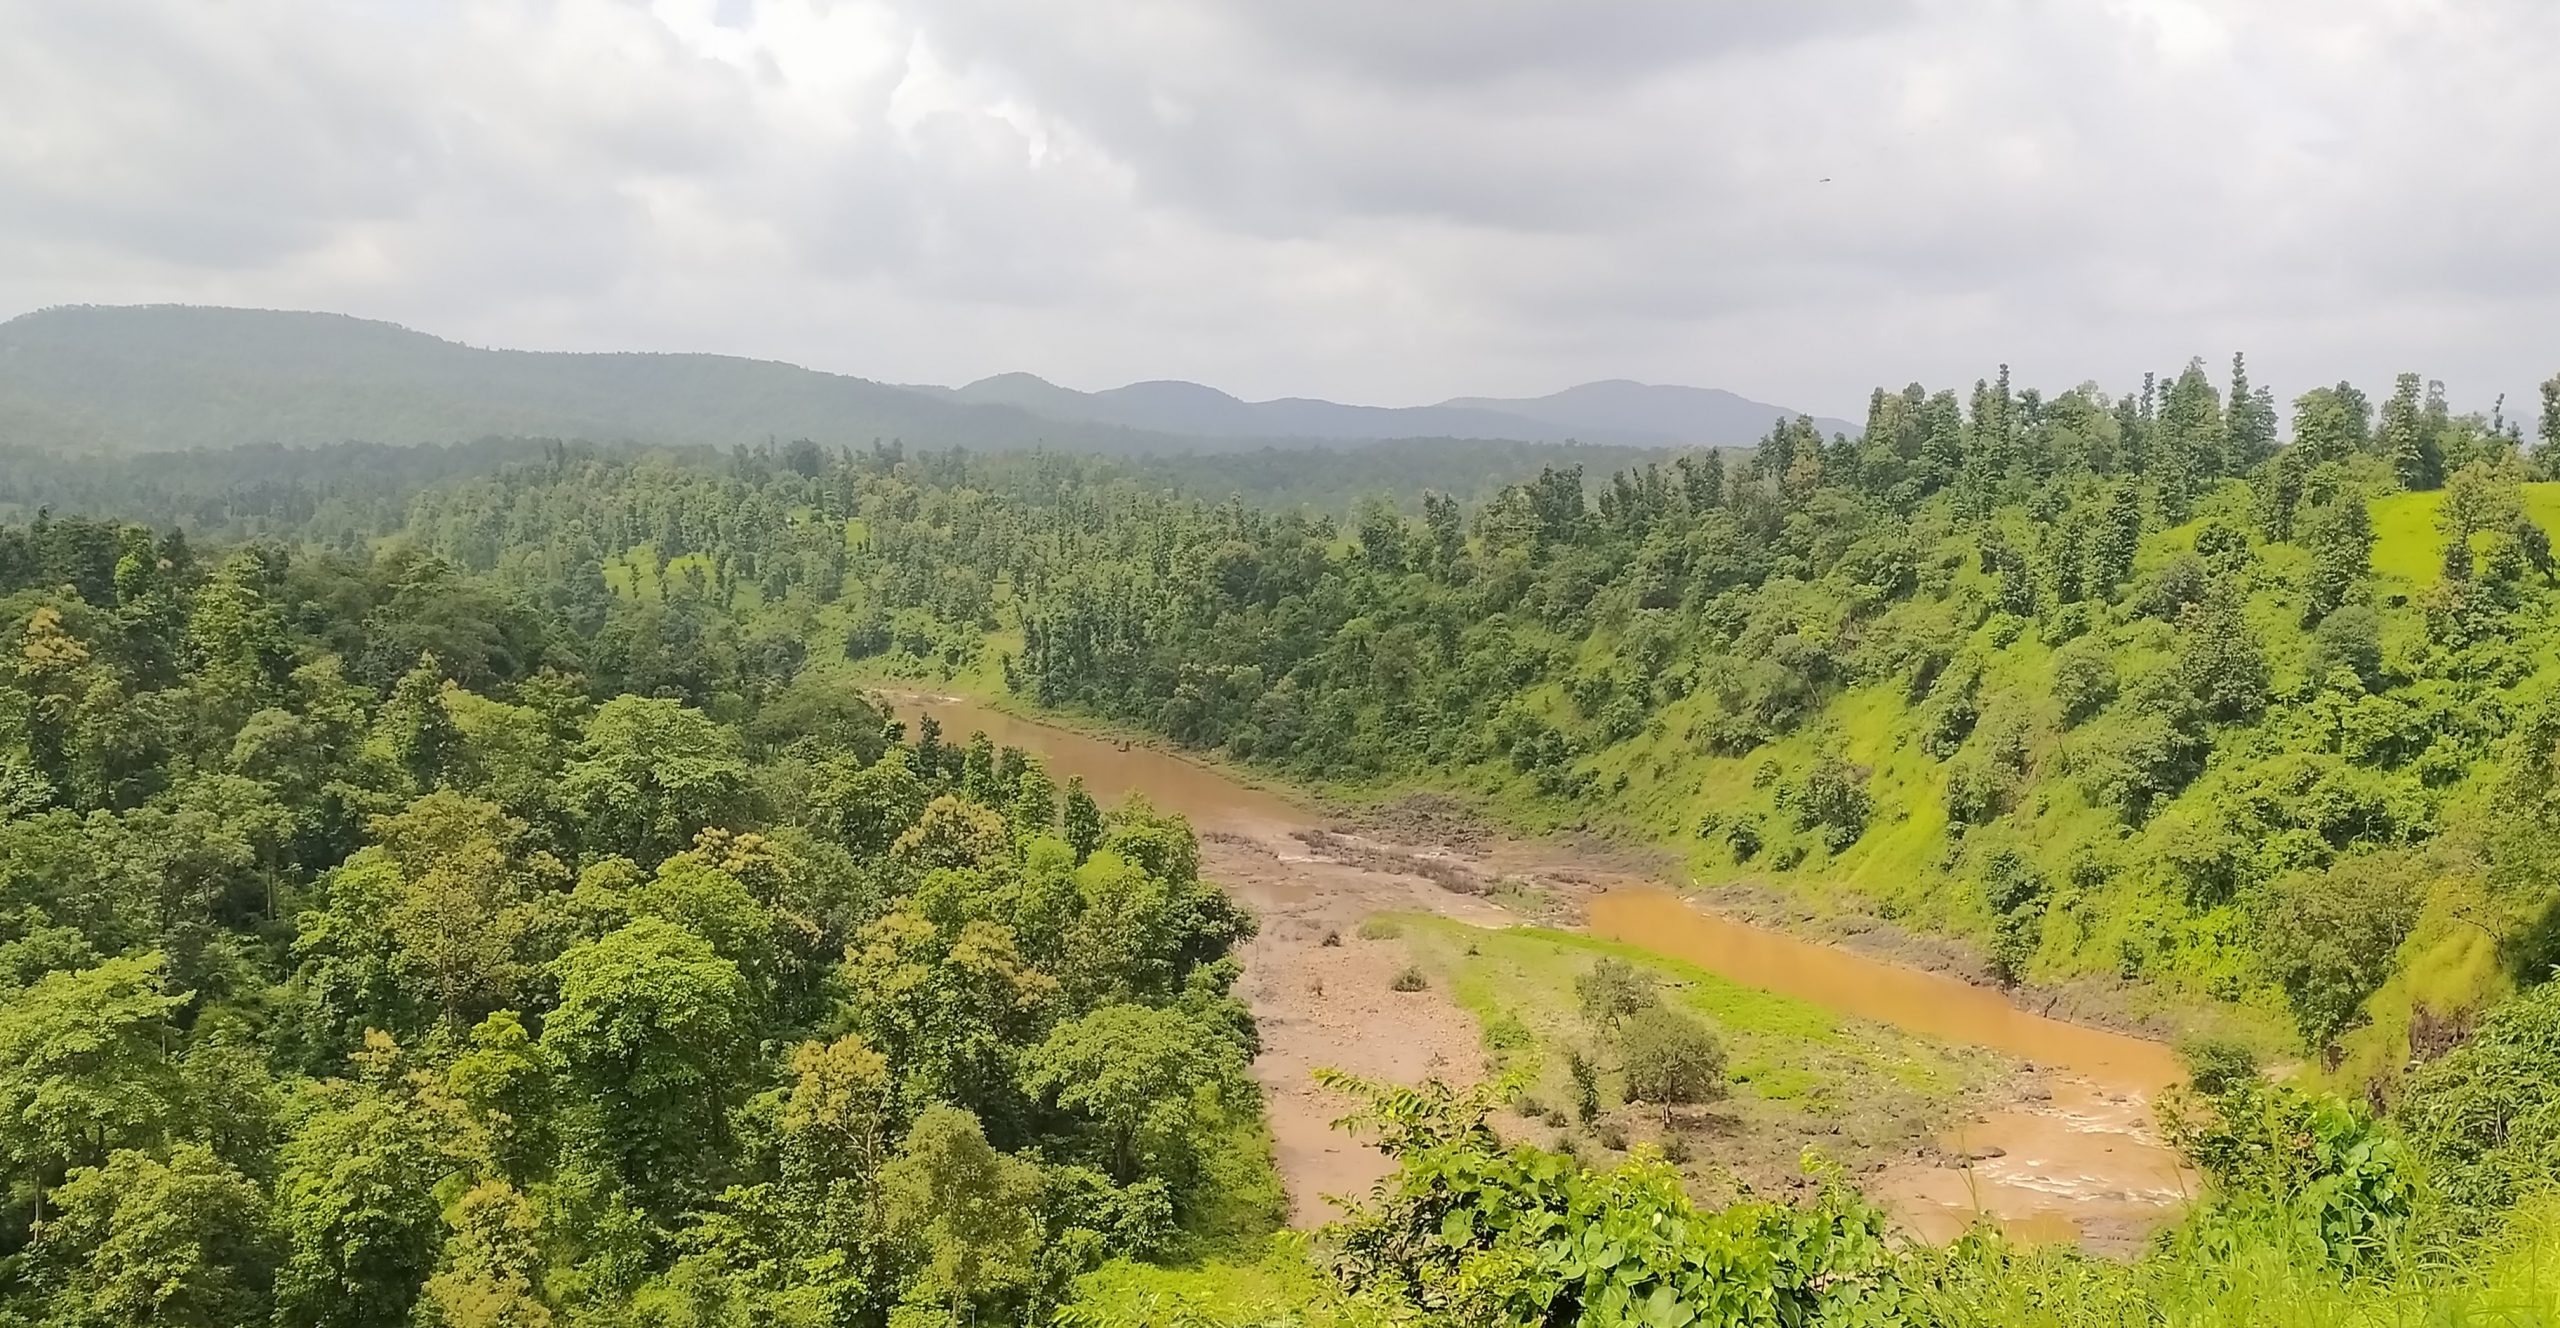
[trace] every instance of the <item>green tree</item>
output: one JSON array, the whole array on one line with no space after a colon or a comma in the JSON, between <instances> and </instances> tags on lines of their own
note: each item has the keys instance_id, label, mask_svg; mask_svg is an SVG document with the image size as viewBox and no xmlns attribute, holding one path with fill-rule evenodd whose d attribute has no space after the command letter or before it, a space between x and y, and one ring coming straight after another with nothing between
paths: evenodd
<instances>
[{"instance_id":1,"label":"green tree","mask_svg":"<svg viewBox=\"0 0 2560 1328\"><path fill-rule=\"evenodd\" d=\"M307 1087L303 1118L280 1152L275 1209L288 1254L277 1279L278 1323L296 1328L397 1328L408 1323L421 1286L432 1271L443 1232L436 1191L464 1165L461 1123L444 1100L408 1071L399 1048L385 1035L374 1032L353 1059L356 1079L324 1081Z\"/></svg>"},{"instance_id":2,"label":"green tree","mask_svg":"<svg viewBox=\"0 0 2560 1328\"><path fill-rule=\"evenodd\" d=\"M1081 775L1070 777L1065 794L1063 821L1066 836L1079 865L1099 846L1105 831L1104 818L1098 805L1086 789Z\"/></svg>"},{"instance_id":3,"label":"green tree","mask_svg":"<svg viewBox=\"0 0 2560 1328\"><path fill-rule=\"evenodd\" d=\"M917 1292L945 1306L954 1326L967 1322L971 1309L990 1306L1027 1286L1044 1233L1037 1219L1041 1178L1037 1166L990 1148L978 1120L964 1109L938 1104L924 1109L881 1176L892 1228L921 1253Z\"/></svg>"},{"instance_id":4,"label":"green tree","mask_svg":"<svg viewBox=\"0 0 2560 1328\"><path fill-rule=\"evenodd\" d=\"M1106 1168L1123 1185L1151 1176L1179 1183L1188 1180L1206 1143L1204 1129L1224 1115L1223 1101L1240 1091L1244 1067L1238 1048L1223 1032L1170 1009L1125 1004L1106 1006L1056 1026L1025 1059L1025 1091L1092 1121Z\"/></svg>"},{"instance_id":5,"label":"green tree","mask_svg":"<svg viewBox=\"0 0 2560 1328\"><path fill-rule=\"evenodd\" d=\"M2217 587L2201 601L2187 603L2179 613L2180 667L2189 687L2207 715L2223 721L2250 718L2264 708L2270 687L2268 665L2244 613L2242 599L2228 587Z\"/></svg>"},{"instance_id":6,"label":"green tree","mask_svg":"<svg viewBox=\"0 0 2560 1328\"><path fill-rule=\"evenodd\" d=\"M1594 1026L1616 1032L1629 1017L1660 1004L1655 977L1648 971L1620 959L1604 956L1575 978L1575 989L1583 1018Z\"/></svg>"},{"instance_id":7,"label":"green tree","mask_svg":"<svg viewBox=\"0 0 2560 1328\"><path fill-rule=\"evenodd\" d=\"M426 1281L416 1315L419 1328L548 1328L555 1321L542 1286L544 1259L540 1245L539 1216L533 1204L504 1181L486 1179L463 1193L444 1215L452 1233L444 1243L440 1268Z\"/></svg>"},{"instance_id":8,"label":"green tree","mask_svg":"<svg viewBox=\"0 0 2560 1328\"><path fill-rule=\"evenodd\" d=\"M683 850L705 826L741 827L749 817L751 784L736 734L696 711L672 701L625 695L600 705L587 724L577 758L565 768L561 800L582 830L590 851L598 855L618 853L643 861L658 861Z\"/></svg>"},{"instance_id":9,"label":"green tree","mask_svg":"<svg viewBox=\"0 0 2560 1328\"><path fill-rule=\"evenodd\" d=\"M850 757L831 757L813 769L808 796L808 815L811 826L857 853L876 854L886 850L921 814L928 801L929 787L911 766L905 747L892 747L867 766Z\"/></svg>"},{"instance_id":10,"label":"green tree","mask_svg":"<svg viewBox=\"0 0 2560 1328\"><path fill-rule=\"evenodd\" d=\"M2394 955L2416 920L2424 897L2412 885L2422 870L2420 861L2405 853L2387 852L2347 857L2325 871L2299 871L2278 879L2268 890L2260 915L2261 945L2269 975L2285 993L2307 1048L2324 1050L2359 1017L2363 1002L2390 976Z\"/></svg>"},{"instance_id":11,"label":"green tree","mask_svg":"<svg viewBox=\"0 0 2560 1328\"><path fill-rule=\"evenodd\" d=\"M38 1229L28 1257L38 1281L51 1285L52 1316L46 1322L100 1328L224 1328L265 1321L272 1262L265 1202L255 1185L201 1144L179 1144L164 1161L128 1148L116 1150L102 1165L75 1170L55 1194L57 1212Z\"/></svg>"},{"instance_id":12,"label":"green tree","mask_svg":"<svg viewBox=\"0 0 2560 1328\"><path fill-rule=\"evenodd\" d=\"M0 1118L10 1126L0 1137L13 1170L32 1185L40 1218L47 1186L70 1167L104 1163L113 1150L153 1144L171 1124L179 1091L178 1075L165 1050L174 1036L169 1017L190 1000L190 993L165 993L163 956L152 953L107 960L89 969L51 973L0 1003Z\"/></svg>"},{"instance_id":13,"label":"green tree","mask_svg":"<svg viewBox=\"0 0 2560 1328\"><path fill-rule=\"evenodd\" d=\"M2361 494L2344 491L2331 500L2314 506L2302 531L2302 541L2311 552L2311 564L2305 580L2305 619L2316 622L2338 609L2371 572L2371 554L2375 538L2366 504Z\"/></svg>"},{"instance_id":14,"label":"green tree","mask_svg":"<svg viewBox=\"0 0 2560 1328\"><path fill-rule=\"evenodd\" d=\"M2443 483L2443 468L2436 435L2427 426L2420 374L2404 373L2397 378L2392 396L2386 400L2381 412L2379 444L2403 490L2421 490L2437 488Z\"/></svg>"},{"instance_id":15,"label":"green tree","mask_svg":"<svg viewBox=\"0 0 2560 1328\"><path fill-rule=\"evenodd\" d=\"M652 1198L671 1198L686 1191L695 1165L726 1141L727 1110L744 1085L746 1062L753 1049L747 987L736 964L719 956L708 941L660 917L643 917L602 938L573 948L552 965L559 984L559 1004L546 1020L540 1042L585 1110L579 1145L608 1159L621 1179Z\"/></svg>"},{"instance_id":16,"label":"green tree","mask_svg":"<svg viewBox=\"0 0 2560 1328\"><path fill-rule=\"evenodd\" d=\"M1693 1016L1660 1005L1629 1016L1620 1033L1622 1067L1628 1098L1661 1106L1664 1124L1670 1124L1673 1107L1717 1101L1725 1095L1726 1052L1710 1030Z\"/></svg>"}]
</instances>

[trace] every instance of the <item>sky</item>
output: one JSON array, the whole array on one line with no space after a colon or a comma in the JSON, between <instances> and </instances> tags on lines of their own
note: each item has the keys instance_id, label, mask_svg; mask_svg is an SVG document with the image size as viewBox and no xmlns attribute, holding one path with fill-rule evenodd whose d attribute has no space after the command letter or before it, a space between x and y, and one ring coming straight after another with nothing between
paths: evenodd
<instances>
[{"instance_id":1,"label":"sky","mask_svg":"<svg viewBox=\"0 0 2560 1328\"><path fill-rule=\"evenodd\" d=\"M485 346L727 351L892 381L952 383L1022 369L1080 388L1187 377L1243 394L1411 404L1464 394L1532 395L1607 376L1721 387L1799 409L1857 418L1874 385L1965 386L2007 361L2021 385L2126 387L2203 355L2218 375L2235 348L2283 395L2346 377L2380 395L2403 369L2445 379L2457 407L2524 406L2560 363L2560 5L2544 0L555 0L551 0L0 0L0 317L57 303L216 303L353 312Z\"/></svg>"}]
</instances>

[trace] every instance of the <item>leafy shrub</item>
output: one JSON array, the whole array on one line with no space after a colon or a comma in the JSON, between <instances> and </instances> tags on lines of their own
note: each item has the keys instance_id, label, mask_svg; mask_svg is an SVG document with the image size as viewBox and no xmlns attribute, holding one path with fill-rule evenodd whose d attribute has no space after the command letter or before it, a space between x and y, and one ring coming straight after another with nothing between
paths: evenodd
<instances>
[{"instance_id":1,"label":"leafy shrub","mask_svg":"<svg viewBox=\"0 0 2560 1328\"><path fill-rule=\"evenodd\" d=\"M2111 654L2102 641L2086 637L2056 651L2051 666L2052 694L2066 725L2076 724L2091 716L2117 696L2117 674Z\"/></svg>"},{"instance_id":2,"label":"leafy shrub","mask_svg":"<svg viewBox=\"0 0 2560 1328\"><path fill-rule=\"evenodd\" d=\"M2014 852L2004 849L1989 857L1980 883L1985 903L1994 920L1994 934L1989 956L1992 973L2003 985L2013 984L2022 976L2027 963L2040 943L2047 890L2043 877Z\"/></svg>"},{"instance_id":3,"label":"leafy shrub","mask_svg":"<svg viewBox=\"0 0 2560 1328\"><path fill-rule=\"evenodd\" d=\"M2364 1000L2388 978L2397 949L2415 922L2423 900L2411 883L2424 878L2412 853L2380 853L2346 859L2327 871L2299 871L2276 881L2259 910L2260 947L2268 972L2285 993L2306 1046L2323 1049L2357 1020Z\"/></svg>"},{"instance_id":4,"label":"leafy shrub","mask_svg":"<svg viewBox=\"0 0 2560 1328\"><path fill-rule=\"evenodd\" d=\"M1581 1013L1593 1026L1614 1030L1628 1017L1660 1003L1653 973L1610 955L1597 959L1591 968L1576 976L1574 984Z\"/></svg>"},{"instance_id":5,"label":"leafy shrub","mask_svg":"<svg viewBox=\"0 0 2560 1328\"><path fill-rule=\"evenodd\" d=\"M1862 837L1872 805L1866 787L1869 772L1865 767L1855 766L1833 755L1817 760L1806 773L1791 802L1799 829L1818 830L1827 848L1837 852Z\"/></svg>"},{"instance_id":6,"label":"leafy shrub","mask_svg":"<svg viewBox=\"0 0 2560 1328\"><path fill-rule=\"evenodd\" d=\"M2226 1038L2200 1038L2181 1045L2179 1055L2188 1072L2190 1086L2195 1092L2209 1096L2222 1094L2262 1077L2257 1056L2247 1044Z\"/></svg>"},{"instance_id":7,"label":"leafy shrub","mask_svg":"<svg viewBox=\"0 0 2560 1328\"><path fill-rule=\"evenodd\" d=\"M2384 1256L2412 1214L2414 1183L2406 1173L2406 1150L2372 1118L2346 1103L2251 1077L2231 1080L2218 1092L2174 1091L2162 1100L2161 1115L2166 1137L2207 1179L2211 1203L2199 1216L2192 1238L2210 1248L2257 1243L2270 1216L2314 1238L2331 1264L2351 1268Z\"/></svg>"},{"instance_id":8,"label":"leafy shrub","mask_svg":"<svg viewBox=\"0 0 2560 1328\"><path fill-rule=\"evenodd\" d=\"M1949 821L1956 826L1984 824L1999 814L2007 795L2007 780L1986 761L1961 760L1949 765L1944 802Z\"/></svg>"},{"instance_id":9,"label":"leafy shrub","mask_svg":"<svg viewBox=\"0 0 2560 1328\"><path fill-rule=\"evenodd\" d=\"M1572 1086L1571 1092L1576 1116L1586 1124L1599 1115L1600 1103L1598 1069L1591 1059L1578 1048L1567 1048L1566 1063Z\"/></svg>"},{"instance_id":10,"label":"leafy shrub","mask_svg":"<svg viewBox=\"0 0 2560 1328\"><path fill-rule=\"evenodd\" d=\"M1394 991L1407 993L1425 990L1428 986L1428 980L1423 971L1416 965L1408 965L1397 973L1391 981L1391 987Z\"/></svg>"},{"instance_id":11,"label":"leafy shrub","mask_svg":"<svg viewBox=\"0 0 2560 1328\"><path fill-rule=\"evenodd\" d=\"M1721 1100L1725 1093L1726 1054L1721 1044L1704 1024L1688 1014L1658 1006L1629 1018L1621 1034L1622 1063L1628 1099L1660 1105L1667 1123L1673 1106Z\"/></svg>"},{"instance_id":12,"label":"leafy shrub","mask_svg":"<svg viewBox=\"0 0 2560 1328\"><path fill-rule=\"evenodd\" d=\"M1629 1145L1629 1140L1625 1127L1616 1120L1605 1120L1597 1123L1593 1132L1595 1140L1603 1148L1616 1151L1625 1151Z\"/></svg>"},{"instance_id":13,"label":"leafy shrub","mask_svg":"<svg viewBox=\"0 0 2560 1328\"><path fill-rule=\"evenodd\" d=\"M2547 982L2494 1008L2471 1039L2417 1072L2397 1116L2446 1198L2474 1215L2485 1214L2560 1183L2560 982Z\"/></svg>"},{"instance_id":14,"label":"leafy shrub","mask_svg":"<svg viewBox=\"0 0 2560 1328\"><path fill-rule=\"evenodd\" d=\"M1728 831L1726 837L1734 860L1737 864L1746 863L1758 854L1763 846L1763 840L1756 820L1744 819L1735 822Z\"/></svg>"},{"instance_id":15,"label":"leafy shrub","mask_svg":"<svg viewBox=\"0 0 2560 1328\"><path fill-rule=\"evenodd\" d=\"M1357 927L1356 933L1360 939L1371 941L1383 941L1399 939L1403 934L1402 923L1394 918L1379 916L1364 919Z\"/></svg>"}]
</instances>

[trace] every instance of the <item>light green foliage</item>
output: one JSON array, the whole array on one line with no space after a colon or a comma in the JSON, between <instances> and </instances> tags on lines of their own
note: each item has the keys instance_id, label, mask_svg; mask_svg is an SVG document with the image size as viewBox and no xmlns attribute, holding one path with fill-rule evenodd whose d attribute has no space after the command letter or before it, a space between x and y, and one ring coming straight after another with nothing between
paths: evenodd
<instances>
[{"instance_id":1,"label":"light green foliage","mask_svg":"<svg viewBox=\"0 0 2560 1328\"><path fill-rule=\"evenodd\" d=\"M947 1308L951 1323L963 1323L971 1305L1028 1285L1042 1232L1035 1218L1041 1181L1037 1167L990 1148L976 1118L961 1109L937 1104L922 1111L896 1155L883 1169L881 1178L890 1221L903 1238L920 1247L923 1257L918 1295Z\"/></svg>"},{"instance_id":2,"label":"light green foliage","mask_svg":"<svg viewBox=\"0 0 2560 1328\"><path fill-rule=\"evenodd\" d=\"M2560 1183L2560 984L2547 983L2491 1012L2473 1037L2415 1074L2399 1112L2414 1147L2446 1195L2474 1221Z\"/></svg>"},{"instance_id":3,"label":"light green foliage","mask_svg":"<svg viewBox=\"0 0 2560 1328\"><path fill-rule=\"evenodd\" d=\"M424 1075L409 1071L399 1047L378 1032L354 1058L355 1080L328 1080L307 1087L300 1120L278 1155L276 1212L287 1255L276 1280L277 1315L280 1323L390 1328L406 1323L422 1285L434 1268L443 1228L437 1190L463 1166L464 1122Z\"/></svg>"},{"instance_id":4,"label":"light green foliage","mask_svg":"<svg viewBox=\"0 0 2560 1328\"><path fill-rule=\"evenodd\" d=\"M172 1120L180 1084L165 1054L171 1013L187 1002L187 994L165 992L164 959L152 954L113 959L83 970L49 974L0 1003L0 1117L8 1126L1 1134L13 1170L41 1193L70 1166L103 1163L111 1150L155 1143Z\"/></svg>"},{"instance_id":5,"label":"light green foliage","mask_svg":"<svg viewBox=\"0 0 2560 1328\"><path fill-rule=\"evenodd\" d=\"M1184 1182L1194 1173L1207 1130L1240 1094L1244 1067L1241 1052L1223 1031L1172 1009L1113 1004L1057 1025L1025 1059L1025 1090L1091 1122L1099 1138L1099 1155L1117 1183L1127 1184L1149 1174Z\"/></svg>"},{"instance_id":6,"label":"light green foliage","mask_svg":"<svg viewBox=\"0 0 2560 1328\"><path fill-rule=\"evenodd\" d=\"M1575 978L1575 990L1584 1018L1597 1027L1615 1033L1628 1018L1660 1004L1654 975L1621 959L1605 955L1594 961L1591 969Z\"/></svg>"},{"instance_id":7,"label":"light green foliage","mask_svg":"<svg viewBox=\"0 0 2560 1328\"><path fill-rule=\"evenodd\" d=\"M698 711L667 700L622 695L599 706L585 728L576 758L563 769L561 795L568 812L593 836L612 834L652 861L679 852L706 826L730 824L743 818L748 790L747 772L734 734L716 725Z\"/></svg>"},{"instance_id":8,"label":"light green foliage","mask_svg":"<svg viewBox=\"0 0 2560 1328\"><path fill-rule=\"evenodd\" d=\"M1503 1149L1484 1122L1490 1098L1368 1084L1336 1077L1334 1084L1365 1099L1364 1115L1400 1166L1378 1201L1341 1226L1335 1274L1351 1300L1392 1323L1398 1310L1420 1321L1629 1325L1835 1321L1886 1322L1902 1296L1880 1213L1836 1186L1806 1208L1751 1202L1706 1212L1693 1207L1674 1171L1647 1158L1607 1172L1588 1171L1560 1156L1530 1148Z\"/></svg>"},{"instance_id":9,"label":"light green foliage","mask_svg":"<svg viewBox=\"0 0 2560 1328\"><path fill-rule=\"evenodd\" d=\"M547 1328L556 1321L540 1287L544 1265L539 1240L539 1216L532 1203L503 1181L485 1181L463 1193L445 1215L453 1233L445 1245L442 1265L424 1285L417 1317L425 1328Z\"/></svg>"},{"instance_id":10,"label":"light green foliage","mask_svg":"<svg viewBox=\"0 0 2560 1328\"><path fill-rule=\"evenodd\" d=\"M56 1208L27 1253L37 1284L50 1286L51 1323L100 1328L228 1328L257 1319L274 1258L265 1245L264 1198L254 1184L200 1144L181 1144L163 1160L136 1150L117 1150L100 1166L75 1169L54 1196Z\"/></svg>"}]
</instances>

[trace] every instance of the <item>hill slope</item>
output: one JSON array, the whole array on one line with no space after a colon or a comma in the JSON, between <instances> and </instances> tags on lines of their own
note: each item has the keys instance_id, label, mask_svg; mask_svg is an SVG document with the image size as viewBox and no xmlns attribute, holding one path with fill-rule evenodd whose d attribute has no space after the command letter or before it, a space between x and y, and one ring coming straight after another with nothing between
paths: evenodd
<instances>
[{"instance_id":1,"label":"hill slope","mask_svg":"<svg viewBox=\"0 0 2560 1328\"><path fill-rule=\"evenodd\" d=\"M48 309L0 324L0 439L42 446L122 450L361 441L397 444L458 441L489 435L557 436L662 444L725 445L804 437L835 446L897 438L920 446L1018 447L1036 444L1106 451L1163 450L1181 443L1116 427L1038 417L1010 406L946 400L895 386L768 361L702 354L579 354L479 349L385 323L332 314L176 306L82 307Z\"/></svg>"},{"instance_id":2,"label":"hill slope","mask_svg":"<svg viewBox=\"0 0 2560 1328\"><path fill-rule=\"evenodd\" d=\"M1479 397L1454 399L1441 403L1439 409L1495 412L1577 429L1584 441L1598 441L1606 432L1653 436L1685 442L1746 443L1764 436L1774 418L1790 412L1719 389L1647 384L1626 380L1609 380L1583 384L1541 397L1521 399ZM1823 435L1860 432L1848 421L1816 416L1813 424Z\"/></svg>"},{"instance_id":3,"label":"hill slope","mask_svg":"<svg viewBox=\"0 0 2560 1328\"><path fill-rule=\"evenodd\" d=\"M1158 379L1090 393L1058 386L1028 373L1006 373L951 389L923 388L963 401L1009 405L1050 417L1194 436L1342 441L1396 438L1468 438L1646 447L1751 445L1776 422L1797 412L1714 389L1650 386L1621 380L1581 385L1545 397L1522 399L1462 398L1422 407L1377 407L1297 397L1251 402L1198 383ZM1845 421L1816 419L1824 433L1851 430Z\"/></svg>"}]
</instances>

